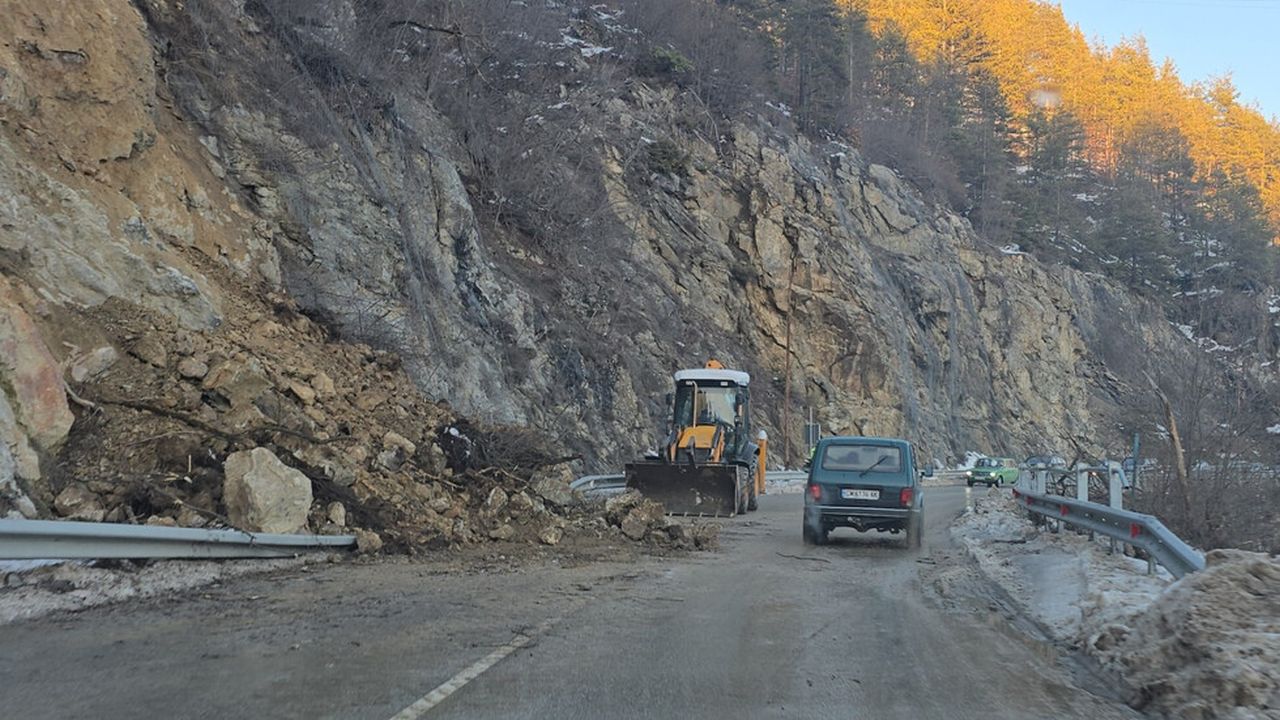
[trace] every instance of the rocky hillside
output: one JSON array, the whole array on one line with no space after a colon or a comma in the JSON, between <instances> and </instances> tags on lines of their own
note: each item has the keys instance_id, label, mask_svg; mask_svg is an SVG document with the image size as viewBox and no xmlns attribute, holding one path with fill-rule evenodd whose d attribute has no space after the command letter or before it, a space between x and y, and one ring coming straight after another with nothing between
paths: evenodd
<instances>
[{"instance_id":1,"label":"rocky hillside","mask_svg":"<svg viewBox=\"0 0 1280 720\"><path fill-rule=\"evenodd\" d=\"M195 523L164 497L176 496L213 514L225 510L215 491L227 453L265 443L338 491L316 501L311 525L325 525L323 500L429 517L447 533L467 535L454 501L481 503L493 484L459 489L451 441L464 415L480 426L523 425L555 439L531 460L515 440L499 450L523 482L561 456L580 455L587 469L609 469L655 442L671 371L715 357L753 373L756 416L778 441L789 316L794 417L809 405L829 432L906 435L940 458L967 450L1102 449L1148 371L1169 372L1194 352L1153 307L1100 278L990 248L963 220L928 203L889 168L866 163L854 147L806 139L775 108L707 122L695 92L634 73L635 58L620 50L636 33L606 7L501 6L480 35L440 15L452 3L87 0L55 10L35 0L10 0L0 25L0 229L1 481L12 474L40 511L128 518L129 509ZM56 502L72 484L94 497Z\"/></svg>"}]
</instances>

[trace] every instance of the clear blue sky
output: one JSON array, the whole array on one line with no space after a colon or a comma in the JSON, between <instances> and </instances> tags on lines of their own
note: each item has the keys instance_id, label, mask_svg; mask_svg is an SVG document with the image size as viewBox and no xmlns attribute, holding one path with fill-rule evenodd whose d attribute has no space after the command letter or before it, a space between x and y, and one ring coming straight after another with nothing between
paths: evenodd
<instances>
[{"instance_id":1,"label":"clear blue sky","mask_svg":"<svg viewBox=\"0 0 1280 720\"><path fill-rule=\"evenodd\" d=\"M1173 60L1184 82L1191 83L1230 72L1243 104L1253 104L1272 120L1280 118L1280 0L1057 0L1069 22L1078 26L1090 41L1101 40L1112 46L1123 37L1143 35L1157 67L1167 56Z\"/></svg>"}]
</instances>

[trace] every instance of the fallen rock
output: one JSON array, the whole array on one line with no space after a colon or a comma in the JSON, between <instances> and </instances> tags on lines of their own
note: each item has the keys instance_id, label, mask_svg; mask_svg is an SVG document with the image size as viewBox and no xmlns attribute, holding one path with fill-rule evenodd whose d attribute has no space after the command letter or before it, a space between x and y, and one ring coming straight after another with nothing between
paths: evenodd
<instances>
[{"instance_id":1,"label":"fallen rock","mask_svg":"<svg viewBox=\"0 0 1280 720\"><path fill-rule=\"evenodd\" d=\"M417 448L415 444L395 431L389 431L382 437L382 443L385 448L399 448L406 457L413 456Z\"/></svg>"},{"instance_id":2,"label":"fallen rock","mask_svg":"<svg viewBox=\"0 0 1280 720\"><path fill-rule=\"evenodd\" d=\"M692 526L692 534L695 546L699 549L712 549L718 546L718 537L720 526L715 523L699 523Z\"/></svg>"},{"instance_id":3,"label":"fallen rock","mask_svg":"<svg viewBox=\"0 0 1280 720\"><path fill-rule=\"evenodd\" d=\"M643 499L631 509L630 514L642 516L650 526L666 529L667 519L664 506L660 503L647 499Z\"/></svg>"},{"instance_id":4,"label":"fallen rock","mask_svg":"<svg viewBox=\"0 0 1280 720\"><path fill-rule=\"evenodd\" d=\"M226 400L234 407L242 407L250 405L273 386L257 359L250 359L247 363L236 360L226 360L214 366L205 377L202 385L203 389L214 392Z\"/></svg>"},{"instance_id":5,"label":"fallen rock","mask_svg":"<svg viewBox=\"0 0 1280 720\"><path fill-rule=\"evenodd\" d=\"M31 446L52 453L66 437L75 418L68 407L62 373L31 318L18 303L16 291L4 276L0 277L0 400L0 440L13 448L19 476L30 480L40 477L36 456Z\"/></svg>"},{"instance_id":6,"label":"fallen rock","mask_svg":"<svg viewBox=\"0 0 1280 720\"><path fill-rule=\"evenodd\" d=\"M184 357L177 365L177 369L181 377L198 380L205 378L209 371L208 364L198 356Z\"/></svg>"},{"instance_id":7,"label":"fallen rock","mask_svg":"<svg viewBox=\"0 0 1280 720\"><path fill-rule=\"evenodd\" d=\"M361 393L356 397L355 404L357 408L363 411L368 412L373 410L387 401L389 397L388 393L376 390Z\"/></svg>"},{"instance_id":8,"label":"fallen rock","mask_svg":"<svg viewBox=\"0 0 1280 720\"><path fill-rule=\"evenodd\" d=\"M118 360L119 356L115 349L109 345L97 348L83 355L77 356L70 365L70 374L73 381L77 383L81 383L98 378L107 372Z\"/></svg>"},{"instance_id":9,"label":"fallen rock","mask_svg":"<svg viewBox=\"0 0 1280 720\"><path fill-rule=\"evenodd\" d=\"M78 484L71 484L62 490L56 497L54 501L55 510L62 516L71 519L100 522L104 519L106 512L98 497L86 488Z\"/></svg>"},{"instance_id":10,"label":"fallen rock","mask_svg":"<svg viewBox=\"0 0 1280 720\"><path fill-rule=\"evenodd\" d=\"M208 518L201 513L189 507L185 507L179 513L176 519L177 525L182 527L201 528L208 524Z\"/></svg>"},{"instance_id":11,"label":"fallen rock","mask_svg":"<svg viewBox=\"0 0 1280 720\"><path fill-rule=\"evenodd\" d=\"M621 524L621 530L624 535L630 539L638 541L643 539L649 531L649 524L642 513L638 513L633 511L624 518Z\"/></svg>"},{"instance_id":12,"label":"fallen rock","mask_svg":"<svg viewBox=\"0 0 1280 720\"><path fill-rule=\"evenodd\" d=\"M508 503L509 498L506 492L500 487L494 487L490 492L483 504L483 509L490 513L495 514L501 511Z\"/></svg>"},{"instance_id":13,"label":"fallen rock","mask_svg":"<svg viewBox=\"0 0 1280 720\"><path fill-rule=\"evenodd\" d=\"M489 532L490 539L502 541L510 540L514 535L514 528L508 524L504 524L495 528Z\"/></svg>"},{"instance_id":14,"label":"fallen rock","mask_svg":"<svg viewBox=\"0 0 1280 720\"><path fill-rule=\"evenodd\" d=\"M19 485L16 479L16 462L7 444L0 440L0 518L20 518L33 519L37 517L37 511L34 504Z\"/></svg>"},{"instance_id":15,"label":"fallen rock","mask_svg":"<svg viewBox=\"0 0 1280 720\"><path fill-rule=\"evenodd\" d=\"M693 534L688 526L683 523L675 522L668 525L667 529L667 533L669 537L677 547L691 547L695 545Z\"/></svg>"},{"instance_id":16,"label":"fallen rock","mask_svg":"<svg viewBox=\"0 0 1280 720\"><path fill-rule=\"evenodd\" d=\"M538 540L543 544L550 546L554 546L559 543L563 536L563 530L553 525L546 528L538 535Z\"/></svg>"},{"instance_id":17,"label":"fallen rock","mask_svg":"<svg viewBox=\"0 0 1280 720\"><path fill-rule=\"evenodd\" d=\"M36 450L32 445L24 429L19 423L7 394L0 389L0 481L17 487L15 477L34 481L40 478L40 461Z\"/></svg>"},{"instance_id":18,"label":"fallen rock","mask_svg":"<svg viewBox=\"0 0 1280 720\"><path fill-rule=\"evenodd\" d=\"M163 368L167 366L167 350L156 334L146 334L134 342L128 351L140 360L158 368Z\"/></svg>"},{"instance_id":19,"label":"fallen rock","mask_svg":"<svg viewBox=\"0 0 1280 720\"><path fill-rule=\"evenodd\" d=\"M567 465L563 464L537 470L531 479L530 488L533 492L547 502L559 507L567 507L575 502L575 498L570 488L573 476Z\"/></svg>"},{"instance_id":20,"label":"fallen rock","mask_svg":"<svg viewBox=\"0 0 1280 720\"><path fill-rule=\"evenodd\" d=\"M304 528L312 501L311 481L301 472L285 465L266 447L229 454L224 464L223 498L232 524L248 532L295 533Z\"/></svg>"},{"instance_id":21,"label":"fallen rock","mask_svg":"<svg viewBox=\"0 0 1280 720\"><path fill-rule=\"evenodd\" d=\"M523 491L519 491L511 495L506 509L513 518L523 518L529 515L534 511L535 507L533 500Z\"/></svg>"},{"instance_id":22,"label":"fallen rock","mask_svg":"<svg viewBox=\"0 0 1280 720\"><path fill-rule=\"evenodd\" d=\"M651 545L662 547L668 547L674 544L665 528L659 528L655 527L650 529L645 537L645 541Z\"/></svg>"},{"instance_id":23,"label":"fallen rock","mask_svg":"<svg viewBox=\"0 0 1280 720\"><path fill-rule=\"evenodd\" d=\"M333 381L325 372L317 372L310 380L310 386L320 398L326 398L332 396L335 392L335 386Z\"/></svg>"},{"instance_id":24,"label":"fallen rock","mask_svg":"<svg viewBox=\"0 0 1280 720\"><path fill-rule=\"evenodd\" d=\"M326 511L326 515L330 522L339 527L345 527L347 516L346 508L341 502L335 501L329 504Z\"/></svg>"},{"instance_id":25,"label":"fallen rock","mask_svg":"<svg viewBox=\"0 0 1280 720\"><path fill-rule=\"evenodd\" d=\"M352 532L356 539L356 547L358 552L366 554L376 553L383 549L385 543L378 534L372 531L363 529L354 529Z\"/></svg>"},{"instance_id":26,"label":"fallen rock","mask_svg":"<svg viewBox=\"0 0 1280 720\"><path fill-rule=\"evenodd\" d=\"M397 472L402 466L404 462L404 458L402 452L399 448L391 448L378 453L375 459L377 465L391 472Z\"/></svg>"},{"instance_id":27,"label":"fallen rock","mask_svg":"<svg viewBox=\"0 0 1280 720\"><path fill-rule=\"evenodd\" d=\"M317 395L316 391L309 385L296 380L291 380L288 384L288 391L296 398L305 405L311 405L315 403Z\"/></svg>"},{"instance_id":28,"label":"fallen rock","mask_svg":"<svg viewBox=\"0 0 1280 720\"><path fill-rule=\"evenodd\" d=\"M419 459L425 470L430 474L434 476L440 476L448 474L449 470L447 462L447 458L443 449L436 442L429 442L426 446L424 455Z\"/></svg>"},{"instance_id":29,"label":"fallen rock","mask_svg":"<svg viewBox=\"0 0 1280 720\"><path fill-rule=\"evenodd\" d=\"M628 511L644 498L635 490L628 490L620 494L608 498L605 503L605 513L607 518L614 524L619 524Z\"/></svg>"}]
</instances>

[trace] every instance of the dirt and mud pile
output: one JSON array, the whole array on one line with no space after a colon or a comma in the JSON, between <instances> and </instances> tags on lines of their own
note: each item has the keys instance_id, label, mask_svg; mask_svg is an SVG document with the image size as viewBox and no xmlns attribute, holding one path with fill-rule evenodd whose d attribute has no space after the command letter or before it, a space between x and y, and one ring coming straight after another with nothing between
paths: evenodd
<instances>
[{"instance_id":1,"label":"dirt and mud pile","mask_svg":"<svg viewBox=\"0 0 1280 720\"><path fill-rule=\"evenodd\" d=\"M1069 531L1043 532L1032 523L1011 493L993 490L976 498L973 509L952 526L952 535L976 561L981 574L1004 590L1016 606L1053 638L1068 647L1083 649L1127 685L1129 705L1157 717L1212 719L1280 718L1280 559L1263 554L1231 550L1214 550L1206 553L1206 569L1176 581L1163 570L1147 575L1145 560L1106 552L1106 544Z\"/></svg>"},{"instance_id":2,"label":"dirt and mud pile","mask_svg":"<svg viewBox=\"0 0 1280 720\"><path fill-rule=\"evenodd\" d=\"M1133 706L1151 713L1178 718L1280 718L1280 560L1257 553L1217 550L1206 554L1207 568L1174 584L1147 609L1124 624L1111 625L1091 638L1088 649L1111 667L1120 670L1139 693Z\"/></svg>"}]
</instances>

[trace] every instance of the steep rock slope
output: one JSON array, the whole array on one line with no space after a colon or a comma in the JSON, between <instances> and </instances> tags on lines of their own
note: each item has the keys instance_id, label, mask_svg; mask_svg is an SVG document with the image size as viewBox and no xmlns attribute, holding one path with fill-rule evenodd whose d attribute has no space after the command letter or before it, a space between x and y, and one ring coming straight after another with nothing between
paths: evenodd
<instances>
[{"instance_id":1,"label":"steep rock slope","mask_svg":"<svg viewBox=\"0 0 1280 720\"><path fill-rule=\"evenodd\" d=\"M165 36L215 38L173 48L175 58L200 51L209 72L174 75L173 86L195 118L215 135L231 173L272 227L288 287L304 306L358 337L399 349L423 389L468 413L495 420L532 424L563 435L597 467L609 467L654 442L669 371L715 356L756 373L764 425L776 434L780 424L787 315L792 324L794 418L808 405L830 431L911 435L940 457L971 447L1018 452L1049 446L1065 453L1074 441L1093 451L1109 440L1123 395L1140 386L1151 356L1171 363L1189 351L1156 310L1099 278L988 248L964 221L927 203L888 168L867 165L851 147L811 143L790 129L781 115L734 118L713 142L686 127L696 106L686 92L636 81L607 82L626 63L605 52L613 16L598 7L564 15L550 6L526 11L547 20L559 42L533 41L550 54L516 62L526 75L465 102L511 106L562 154L579 153L563 192L581 192L595 221L573 235L538 239L536 230L491 221L484 168L467 148L468 128L436 111L419 74L388 70L387 61L445 51L402 31L391 10L332 1L300 11L286 3L180 13L157 7L152 19ZM254 70L273 58L295 67L266 77ZM369 53L371 38L387 53ZM245 90L277 82L270 92Z\"/></svg>"},{"instance_id":2,"label":"steep rock slope","mask_svg":"<svg viewBox=\"0 0 1280 720\"><path fill-rule=\"evenodd\" d=\"M171 483L243 443L266 439L342 490L333 495L464 540L480 532L458 524L458 505L485 499L478 488L454 502L434 433L459 412L485 422L529 425L548 431L595 468L609 468L654 442L670 371L715 356L755 374L758 421L778 438L789 319L794 417L811 405L828 431L907 435L938 457L968 449L1099 448L1144 371L1175 367L1191 350L1150 306L1093 277L989 248L964 221L927 203L888 168L866 164L854 148L804 139L777 113L728 119L711 140L687 121L699 106L679 88L616 78L628 65L593 44L609 39L597 10L531 7L559 43L526 37L544 52L526 74L465 102L526 117L521 137L549 139L496 170L469 145L477 129L435 106L440 92L413 69L390 72L387 58L448 55L447 48L413 45L383 4L92 0L57 14L39 3L14 0L0 27L11 40L0 51L0 268L3 272L4 469L47 511L67 488L98 475L89 491L129 507L156 510L175 490L138 500L138 484ZM544 160L554 173L528 191L545 205L578 201L579 232L548 237L532 222L505 222L492 184ZM156 411L188 430L138 424ZM216 493L196 484L190 495L216 511ZM506 133L496 110L486 129Z\"/></svg>"}]
</instances>

